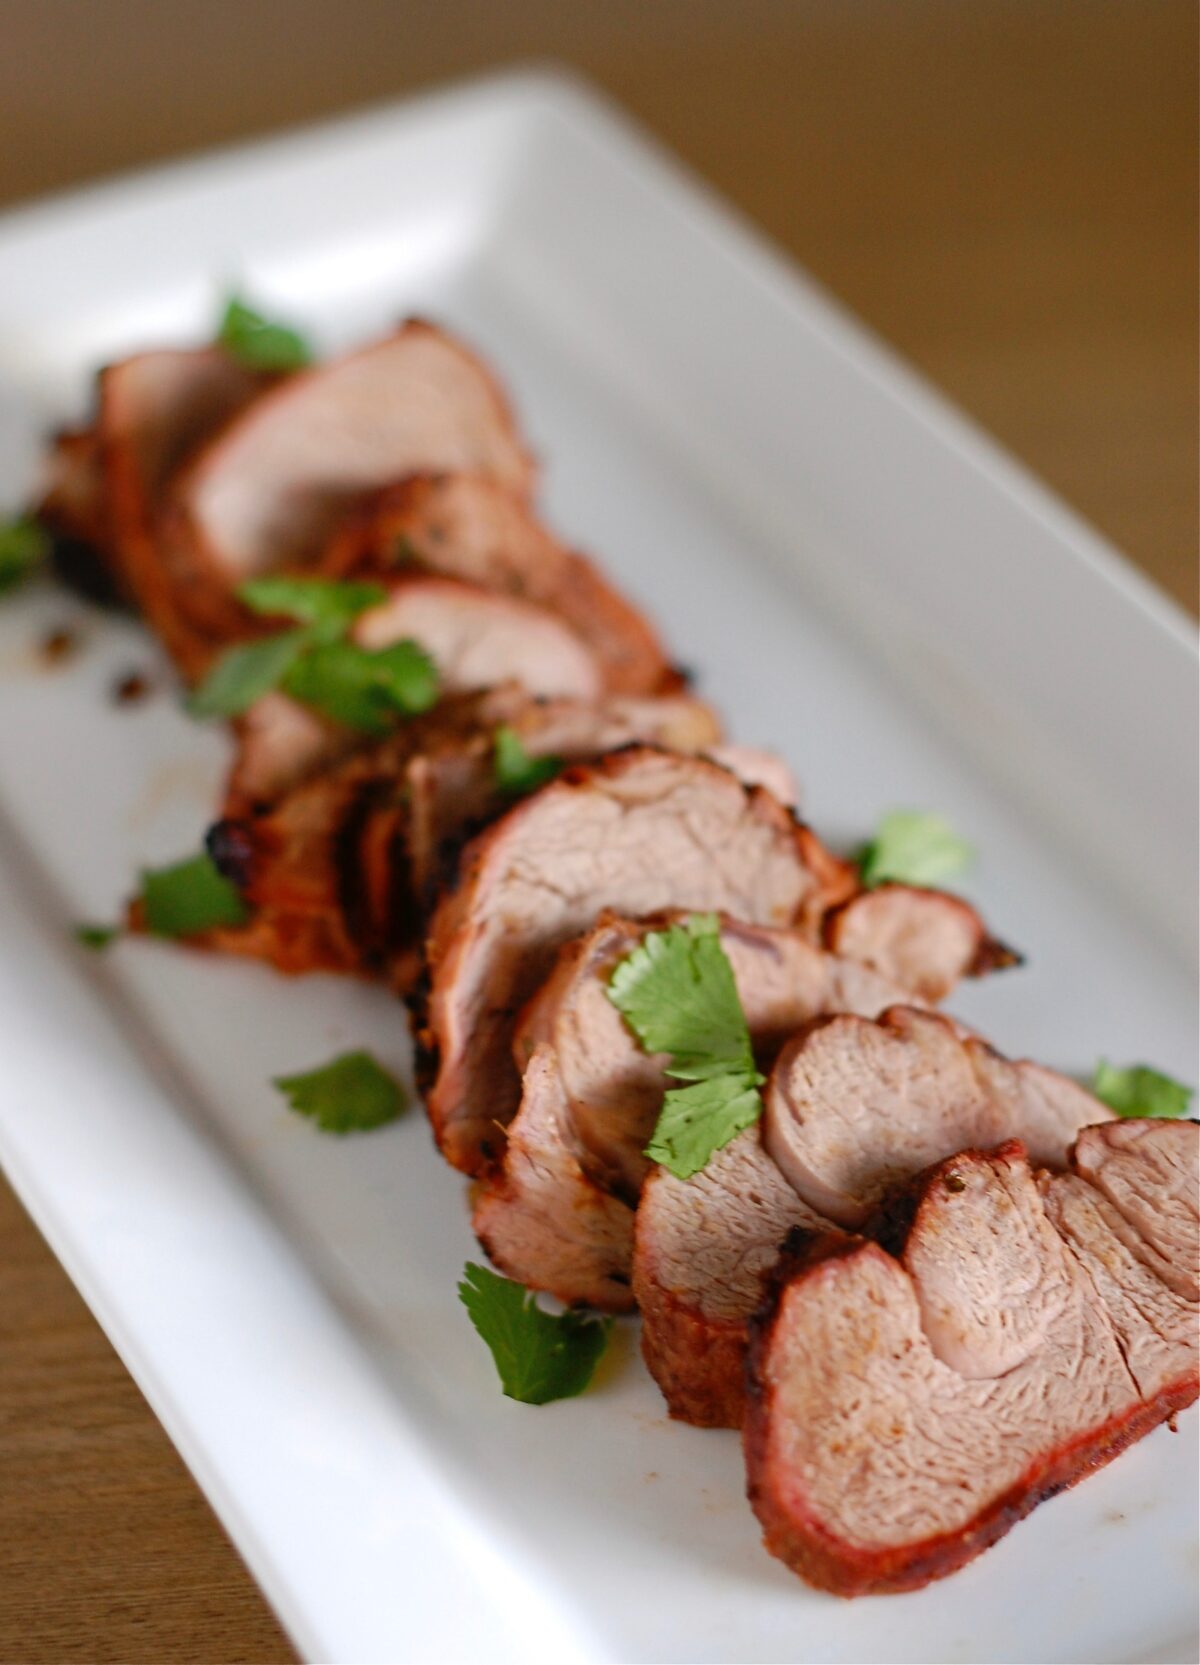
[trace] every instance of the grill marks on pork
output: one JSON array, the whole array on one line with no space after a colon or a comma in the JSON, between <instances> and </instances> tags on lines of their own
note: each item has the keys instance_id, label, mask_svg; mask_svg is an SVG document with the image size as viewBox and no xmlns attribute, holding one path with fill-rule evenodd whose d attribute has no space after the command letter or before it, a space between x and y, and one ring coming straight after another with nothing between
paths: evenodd
<instances>
[{"instance_id":1,"label":"grill marks on pork","mask_svg":"<svg viewBox=\"0 0 1200 1665\"><path fill-rule=\"evenodd\" d=\"M633 1209L651 1165L643 1154L669 1085L663 1058L643 1054L606 994L611 969L653 929L661 929L679 914L641 922L606 916L590 934L564 948L550 978L523 1012L514 1041L514 1058L522 1076L520 1108L508 1128L502 1156L477 1194L473 1222L477 1234L499 1267L520 1281L571 1302L586 1301L624 1311L631 1303L629 1287L633 1271ZM754 927L726 918L721 932L760 1065L766 1066L786 1035L820 1011L848 1008L874 1014L893 1002L899 991L865 967L837 961L796 928ZM601 1219L605 1230L597 1237L590 1224ZM787 1225L797 1218L794 1195ZM769 1244L771 1259L782 1231Z\"/></svg>"},{"instance_id":2,"label":"grill marks on pork","mask_svg":"<svg viewBox=\"0 0 1200 1665\"><path fill-rule=\"evenodd\" d=\"M1081 1134L1069 1173L1036 1176L1018 1143L952 1157L928 1174L901 1258L858 1238L827 1238L783 1260L771 1298L753 1327L745 1443L750 1495L770 1550L812 1582L843 1595L917 1588L967 1563L1040 1502L1093 1470L1197 1397L1196 1309L1176 1285L1179 1268L1194 1268L1200 1244L1196 1200L1197 1129L1194 1123L1100 1125ZM1127 1196L1160 1196L1167 1173L1171 1226L1165 1229L1138 1208L1119 1209L1108 1196L1123 1165ZM1168 1244L1169 1282L1152 1270ZM1027 1310L1019 1312L1012 1291L1024 1279ZM963 1279L963 1247L970 1247L970 1277Z\"/></svg>"},{"instance_id":3,"label":"grill marks on pork","mask_svg":"<svg viewBox=\"0 0 1200 1665\"><path fill-rule=\"evenodd\" d=\"M643 1192L636 1224L633 1288L643 1315L643 1351L675 1417L708 1425L737 1426L741 1419L747 1325L759 1298L758 1283L741 1275L748 1264L759 1270L774 1263L782 1238L779 1223L831 1229L835 1223L860 1227L873 1218L890 1188L909 1181L930 1163L976 1142L991 1144L1016 1136L1037 1147L1039 1162L1062 1168L1079 1129L1108 1117L1109 1111L1075 1084L1035 1065L1004 1060L943 1016L896 1006L872 1022L871 1014L818 1017L781 1051L766 1088L764 1117L689 1182L656 1168ZM746 1201L762 1195L773 1200L768 1208Z\"/></svg>"},{"instance_id":4,"label":"grill marks on pork","mask_svg":"<svg viewBox=\"0 0 1200 1665\"><path fill-rule=\"evenodd\" d=\"M208 841L215 860L256 911L260 943L274 920L288 934L299 920L330 922L321 950L341 944L343 970L374 966L400 988L409 988L417 971L421 926L465 835L504 809L509 801L494 775L494 735L501 724L515 730L530 757L582 758L640 738L690 750L708 745L719 733L712 710L690 697L606 700L595 705L570 699L537 701L517 687L509 686L444 700L432 713L400 726L393 735L354 754L292 791L265 813L246 813L247 776L244 762L233 807L242 811L217 824Z\"/></svg>"},{"instance_id":5,"label":"grill marks on pork","mask_svg":"<svg viewBox=\"0 0 1200 1665\"><path fill-rule=\"evenodd\" d=\"M228 424L176 479L159 531L179 571L193 575L197 620L219 636L244 631L247 620L231 594L239 583L266 572L315 566L337 523L366 492L419 470L476 471L520 495L530 490L533 466L518 437L509 406L490 373L466 347L432 325L412 320L381 342L289 377Z\"/></svg>"},{"instance_id":6,"label":"grill marks on pork","mask_svg":"<svg viewBox=\"0 0 1200 1665\"><path fill-rule=\"evenodd\" d=\"M336 577L385 577L414 568L457 579L548 608L573 630L600 666L605 688L612 693L647 694L671 691L681 683L648 621L608 583L587 558L566 549L536 518L519 492L484 474L464 473L435 475L418 474L384 488L358 507L337 532L321 561L322 569Z\"/></svg>"},{"instance_id":7,"label":"grill marks on pork","mask_svg":"<svg viewBox=\"0 0 1200 1665\"><path fill-rule=\"evenodd\" d=\"M510 1055L517 1013L548 973L558 949L607 907L636 917L679 906L728 912L759 924L813 923L854 884L852 873L762 788L747 788L729 772L708 761L635 746L590 765L575 766L497 821L465 852L456 890L439 905L428 940L430 993L423 1041L433 1065L427 1105L440 1147L452 1164L475 1174L500 1154L495 1124L507 1125L519 1106L520 1081Z\"/></svg>"},{"instance_id":8,"label":"grill marks on pork","mask_svg":"<svg viewBox=\"0 0 1200 1665\"><path fill-rule=\"evenodd\" d=\"M819 1213L845 1227L860 1228L889 1188L956 1149L990 1146L1020 1136L1037 1163L1060 1167L1079 1128L1110 1115L1091 1095L1065 1077L1028 1062L1011 1062L946 1018L901 1007L872 1022L849 1015L820 1020L783 1050L765 1096L764 1131L765 1145L797 1192Z\"/></svg>"}]
</instances>

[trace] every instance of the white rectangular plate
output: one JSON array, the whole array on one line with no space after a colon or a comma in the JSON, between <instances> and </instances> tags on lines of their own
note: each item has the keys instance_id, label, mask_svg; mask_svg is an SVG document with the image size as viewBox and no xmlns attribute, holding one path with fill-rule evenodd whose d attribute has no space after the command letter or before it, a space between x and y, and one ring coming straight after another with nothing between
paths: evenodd
<instances>
[{"instance_id":1,"label":"white rectangular plate","mask_svg":"<svg viewBox=\"0 0 1200 1665\"><path fill-rule=\"evenodd\" d=\"M46 425L85 408L89 371L122 349L203 334L230 280L337 345L419 310L459 327L496 360L545 459L548 514L645 602L740 737L781 748L800 772L807 812L832 839L850 842L892 805L937 806L979 846L971 893L1030 966L967 991L956 1008L1004 1048L1081 1072L1101 1053L1194 1076L1196 997L1190 962L1196 838L1195 662L1185 621L1116 556L586 90L539 75L510 78L120 183L10 216L0 234L0 487L19 501ZM141 635L44 589L0 608L0 1149L11 1178L190 1464L302 1651L319 1660L1118 1660L1187 1657L1195 1607L1195 1414L1034 1516L957 1578L917 1595L844 1604L808 1589L764 1554L746 1502L738 1438L669 1424L626 1324L587 1397L535 1410L506 1400L454 1294L471 1243L462 1182L436 1159L420 1112L371 1137L329 1141L284 1109L268 1080L358 1043L407 1068L403 1015L382 992L327 978L287 983L265 970L131 940L92 960L70 942L71 921L112 917L138 866L193 850L216 802L222 739L186 721L168 697L120 710L105 697L114 675L154 657ZM38 667L37 633L78 613L85 648L61 670Z\"/></svg>"}]
</instances>

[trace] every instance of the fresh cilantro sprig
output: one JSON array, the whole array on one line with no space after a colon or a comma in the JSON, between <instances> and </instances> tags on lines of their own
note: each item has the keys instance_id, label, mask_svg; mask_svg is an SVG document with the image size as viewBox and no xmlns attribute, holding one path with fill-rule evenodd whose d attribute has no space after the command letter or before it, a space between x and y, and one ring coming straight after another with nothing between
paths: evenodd
<instances>
[{"instance_id":1,"label":"fresh cilantro sprig","mask_svg":"<svg viewBox=\"0 0 1200 1665\"><path fill-rule=\"evenodd\" d=\"M342 1054L325 1065L304 1073L274 1078L273 1083L286 1098L293 1110L312 1119L322 1131L340 1135L371 1130L396 1119L405 1107L405 1097L398 1083L368 1052L360 1050Z\"/></svg>"},{"instance_id":2,"label":"fresh cilantro sprig","mask_svg":"<svg viewBox=\"0 0 1200 1665\"><path fill-rule=\"evenodd\" d=\"M140 897L146 927L152 934L168 937L189 937L220 926L238 926L247 922L249 913L237 889L217 869L210 856L204 853L162 868L142 871Z\"/></svg>"},{"instance_id":3,"label":"fresh cilantro sprig","mask_svg":"<svg viewBox=\"0 0 1200 1665\"><path fill-rule=\"evenodd\" d=\"M1119 1067L1101 1059L1096 1067L1091 1084L1092 1093L1122 1118L1165 1117L1181 1117L1187 1114L1195 1090L1173 1078L1144 1064Z\"/></svg>"},{"instance_id":4,"label":"fresh cilantro sprig","mask_svg":"<svg viewBox=\"0 0 1200 1665\"><path fill-rule=\"evenodd\" d=\"M613 1322L569 1310L554 1316L539 1307L532 1291L477 1264L468 1262L457 1290L475 1328L491 1351L506 1397L536 1405L579 1395L588 1385L609 1338Z\"/></svg>"},{"instance_id":5,"label":"fresh cilantro sprig","mask_svg":"<svg viewBox=\"0 0 1200 1665\"><path fill-rule=\"evenodd\" d=\"M26 581L48 557L50 546L49 534L37 520L27 515L20 515L0 523L0 595L13 591Z\"/></svg>"},{"instance_id":6,"label":"fresh cilantro sprig","mask_svg":"<svg viewBox=\"0 0 1200 1665\"><path fill-rule=\"evenodd\" d=\"M119 926L113 925L83 923L74 927L73 932L76 941L82 946L94 952L101 952L122 934Z\"/></svg>"},{"instance_id":7,"label":"fresh cilantro sprig","mask_svg":"<svg viewBox=\"0 0 1200 1665\"><path fill-rule=\"evenodd\" d=\"M869 889L889 882L928 887L933 887L965 870L975 857L973 847L954 832L945 819L934 813L909 810L895 810L882 817L874 836L858 854L858 862L862 884Z\"/></svg>"},{"instance_id":8,"label":"fresh cilantro sprig","mask_svg":"<svg viewBox=\"0 0 1200 1665\"><path fill-rule=\"evenodd\" d=\"M293 328L267 318L235 295L228 299L219 326L217 336L218 344L249 369L272 373L286 373L306 367L312 362L313 354L305 338Z\"/></svg>"},{"instance_id":9,"label":"fresh cilantro sprig","mask_svg":"<svg viewBox=\"0 0 1200 1665\"><path fill-rule=\"evenodd\" d=\"M417 643L406 639L377 650L363 648L346 637L357 616L386 599L387 591L378 585L317 578L266 577L243 584L237 595L251 609L266 617L290 617L298 627L232 648L222 656L187 702L193 716L238 716L275 687L342 725L375 734L386 732L398 716L418 714L434 704L439 693L435 665Z\"/></svg>"},{"instance_id":10,"label":"fresh cilantro sprig","mask_svg":"<svg viewBox=\"0 0 1200 1665\"><path fill-rule=\"evenodd\" d=\"M683 923L650 934L617 965L609 981L608 994L646 1052L668 1054L667 1074L689 1086L670 1088L645 1154L685 1180L701 1170L713 1154L758 1119L763 1107L759 1090L765 1078L756 1069L751 1040L731 967L721 942L719 921L715 915L692 915Z\"/></svg>"},{"instance_id":11,"label":"fresh cilantro sprig","mask_svg":"<svg viewBox=\"0 0 1200 1665\"><path fill-rule=\"evenodd\" d=\"M502 791L514 796L523 796L535 790L558 774L563 766L562 759L554 756L531 756L517 731L508 724L497 728L493 737L493 766L496 783Z\"/></svg>"}]
</instances>

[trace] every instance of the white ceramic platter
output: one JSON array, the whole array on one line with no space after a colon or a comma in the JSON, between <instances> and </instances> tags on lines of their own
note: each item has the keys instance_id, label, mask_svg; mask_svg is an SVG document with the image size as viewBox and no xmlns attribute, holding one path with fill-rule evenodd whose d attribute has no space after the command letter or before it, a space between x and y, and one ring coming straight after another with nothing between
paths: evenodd
<instances>
[{"instance_id":1,"label":"white ceramic platter","mask_svg":"<svg viewBox=\"0 0 1200 1665\"><path fill-rule=\"evenodd\" d=\"M971 892L1030 967L972 988L956 1007L1003 1047L1081 1072L1101 1053L1195 1076L1196 995L1191 966L1196 836L1196 666L1185 621L1117 556L588 92L552 76L518 76L173 168L14 214L0 228L0 489L19 502L46 426L85 408L90 370L123 349L202 335L228 281L305 322L331 347L418 310L458 326L495 358L545 459L548 514L644 600L740 737L781 748L800 772L808 813L830 838L850 842L893 804L938 807L979 845ZM626 1324L591 1394L539 1410L507 1401L454 1293L470 1241L462 1182L436 1159L420 1112L369 1138L328 1140L284 1109L267 1080L355 1042L406 1068L402 1013L381 992L326 978L286 983L266 970L131 941L93 959L70 941L71 921L111 917L137 866L193 850L217 796L223 742L182 717L169 696L120 710L105 696L114 674L155 661L143 637L45 589L0 608L0 1154L15 1185L153 1404L302 1651L320 1660L1106 1661L1190 1657L1195 1605L1196 1415L1036 1514L975 1566L925 1593L846 1604L809 1590L760 1550L735 1436L670 1425ZM42 669L31 647L41 630L78 615L85 648L60 670Z\"/></svg>"}]
</instances>

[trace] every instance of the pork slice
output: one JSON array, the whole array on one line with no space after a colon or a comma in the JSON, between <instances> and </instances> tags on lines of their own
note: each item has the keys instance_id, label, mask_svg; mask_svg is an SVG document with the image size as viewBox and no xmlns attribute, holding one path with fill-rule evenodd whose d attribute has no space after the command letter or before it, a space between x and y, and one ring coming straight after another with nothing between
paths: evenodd
<instances>
[{"instance_id":1,"label":"pork slice","mask_svg":"<svg viewBox=\"0 0 1200 1665\"><path fill-rule=\"evenodd\" d=\"M841 1015L815 1019L781 1050L765 1091L764 1118L752 1132L757 1169L770 1166L795 1203L797 1222L886 1227L878 1212L889 1189L911 1181L927 1164L971 1143L993 1144L1016 1135L1038 1147L1040 1161L1062 1167L1079 1128L1110 1116L1105 1107L1064 1078L1033 1064L1011 1064L949 1020L909 1007L889 1007L860 986L857 1012L843 987ZM736 1169L727 1195L722 1195L726 1169L709 1163L703 1200L694 1191L699 1178L684 1182L659 1167L641 1193L635 1237L634 1289L643 1314L643 1351L674 1416L711 1425L739 1424L743 1378L740 1362L758 1287L737 1281L744 1252L742 1237L730 1234L728 1251L705 1246L713 1217L734 1218L744 1205ZM757 1243L757 1265L770 1265L782 1239L769 1215ZM704 1255L706 1275L694 1278L686 1269ZM727 1311L729 1289L740 1291L735 1314ZM986 1069L991 1097L979 1086L979 1067Z\"/></svg>"},{"instance_id":2,"label":"pork slice","mask_svg":"<svg viewBox=\"0 0 1200 1665\"><path fill-rule=\"evenodd\" d=\"M763 786L788 808L797 809L799 802L799 790L794 774L785 760L767 749L734 743L726 743L710 749L709 755L716 761L733 772L746 784Z\"/></svg>"},{"instance_id":3,"label":"pork slice","mask_svg":"<svg viewBox=\"0 0 1200 1665\"><path fill-rule=\"evenodd\" d=\"M943 1016L900 1007L872 1022L852 1015L821 1019L783 1049L765 1094L764 1131L766 1146L796 1190L813 1208L844 1227L859 1228L891 1187L957 1148L995 1145L1010 1137L1022 1137L1037 1163L1061 1168L1079 1128L1111 1117L1099 1102L1069 1079L1027 1062L1011 1063Z\"/></svg>"},{"instance_id":4,"label":"pork slice","mask_svg":"<svg viewBox=\"0 0 1200 1665\"><path fill-rule=\"evenodd\" d=\"M50 536L54 574L66 585L89 600L109 607L129 602L114 559L98 435L94 426L80 429L64 429L53 436L42 462L42 478L33 513Z\"/></svg>"},{"instance_id":5,"label":"pork slice","mask_svg":"<svg viewBox=\"0 0 1200 1665\"><path fill-rule=\"evenodd\" d=\"M650 1165L642 1153L658 1117L666 1088L665 1060L644 1055L605 994L614 964L648 933L684 915L637 922L606 914L591 933L562 950L550 979L522 1014L514 1042L514 1057L522 1078L520 1107L509 1127L502 1159L482 1184L476 1208L476 1230L482 1241L501 1245L502 1268L523 1282L569 1302L593 1301L617 1273L626 1300L633 1271L633 1206ZM830 1005L876 1012L893 1002L897 991L865 968L840 964L795 929L748 926L726 918L721 931L758 1056L763 1064L797 1023ZM576 1221L593 1217L600 1209L605 1219L624 1223L619 1240L607 1233L596 1245L576 1234ZM663 1332L686 1302L669 1302L664 1282ZM659 1236L670 1257L670 1231ZM772 1259L780 1233L767 1244Z\"/></svg>"},{"instance_id":6,"label":"pork slice","mask_svg":"<svg viewBox=\"0 0 1200 1665\"><path fill-rule=\"evenodd\" d=\"M832 912L825 924L825 942L834 952L870 965L902 987L932 1004L944 999L963 976L972 977L1021 963L1019 955L991 937L977 911L966 902L945 892L891 883L857 894Z\"/></svg>"},{"instance_id":7,"label":"pork slice","mask_svg":"<svg viewBox=\"0 0 1200 1665\"><path fill-rule=\"evenodd\" d=\"M370 496L336 532L321 561L322 569L338 577L390 574L413 566L538 603L559 614L586 643L603 670L605 688L612 693L649 694L673 689L680 683L648 621L584 557L565 548L534 515L520 491L482 473L415 474Z\"/></svg>"},{"instance_id":8,"label":"pork slice","mask_svg":"<svg viewBox=\"0 0 1200 1665\"><path fill-rule=\"evenodd\" d=\"M712 710L687 697L607 700L594 704L567 699L537 700L513 683L496 689L446 698L430 713L400 725L388 738L365 746L270 803L247 796L248 787L266 784L261 770L256 782L243 761L224 817L209 833L209 847L218 865L256 911L260 927L273 918L291 933L298 918L327 919L332 937L345 945L346 968L372 967L404 990L418 970L417 949L424 917L444 870L466 835L510 803L495 774L495 734L502 725L514 730L530 757L580 758L638 739L695 748L709 744L719 731Z\"/></svg>"},{"instance_id":9,"label":"pork slice","mask_svg":"<svg viewBox=\"0 0 1200 1665\"><path fill-rule=\"evenodd\" d=\"M516 1039L518 1063L539 1039L553 1047L570 1107L573 1129L593 1178L635 1203L652 1164L643 1154L658 1118L669 1082L666 1057L644 1053L607 993L613 970L651 931L662 930L688 916L677 912L641 921L604 914L593 930L562 950L549 977L522 1014ZM820 1013L849 1010L873 1016L903 997L903 991L871 970L822 951L801 928L750 925L726 916L721 920L721 942L728 959L760 1068L768 1068L786 1039Z\"/></svg>"},{"instance_id":10,"label":"pork slice","mask_svg":"<svg viewBox=\"0 0 1200 1665\"><path fill-rule=\"evenodd\" d=\"M769 1550L811 1582L842 1595L915 1589L964 1565L1040 1502L1093 1470L1197 1397L1195 1321L1163 1339L1154 1313L1137 1315L1123 1243L1102 1211L1072 1210L1076 1234L1061 1234L1059 1198L1087 1191L1107 1202L1079 1170L1038 1180L1018 1143L1008 1143L989 1154L969 1150L938 1165L926 1178L901 1258L861 1239L831 1236L799 1243L781 1262L772 1294L752 1326L745 1445L749 1494ZM1160 1124L1144 1137L1148 1188L1160 1169L1150 1150L1162 1141L1189 1146L1188 1165L1196 1167L1196 1127ZM1126 1324L1154 1331L1161 1352L1145 1381L1131 1367ZM1194 1265L1200 1238L1194 1211L1176 1245L1182 1262ZM1157 1297L1169 1308L1183 1299L1162 1283Z\"/></svg>"},{"instance_id":11,"label":"pork slice","mask_svg":"<svg viewBox=\"0 0 1200 1665\"><path fill-rule=\"evenodd\" d=\"M245 579L278 569L312 567L318 560L336 523L365 491L422 469L479 471L521 494L529 489L532 469L504 397L482 362L449 334L415 319L377 343L293 376L260 397L208 443L175 484L161 530L177 565L195 578L196 601L207 621L227 631L239 616L230 606L230 592Z\"/></svg>"},{"instance_id":12,"label":"pork slice","mask_svg":"<svg viewBox=\"0 0 1200 1665\"><path fill-rule=\"evenodd\" d=\"M762 788L746 788L732 774L707 760L635 746L588 765L575 766L510 811L464 852L458 885L437 909L428 942L429 1000L422 1036L428 1092L426 1102L442 1153L466 1172L477 1172L501 1153L495 1129L511 1120L519 1103L519 1082L510 1053L517 1013L547 974L558 949L607 907L636 916L678 906L729 912L754 924L800 923L814 931L822 914L854 884L852 873Z\"/></svg>"},{"instance_id":13,"label":"pork slice","mask_svg":"<svg viewBox=\"0 0 1200 1665\"><path fill-rule=\"evenodd\" d=\"M192 622L189 590L168 560L157 535L156 517L170 480L197 447L261 391L265 380L217 347L147 351L116 362L101 371L98 383L97 440L112 548L122 581L150 628L159 636L188 680L194 680L211 660L214 644Z\"/></svg>"},{"instance_id":14,"label":"pork slice","mask_svg":"<svg viewBox=\"0 0 1200 1665\"><path fill-rule=\"evenodd\" d=\"M544 607L440 577L412 576L390 581L386 600L359 615L351 634L360 645L374 651L406 638L421 644L438 668L440 686L448 692L487 688L513 679L537 696L568 696L581 700L596 700L603 692L601 670L585 645L561 619Z\"/></svg>"},{"instance_id":15,"label":"pork slice","mask_svg":"<svg viewBox=\"0 0 1200 1665\"><path fill-rule=\"evenodd\" d=\"M478 1189L473 1210L473 1228L487 1255L501 1270L529 1287L552 1292L569 1303L580 1302L618 1313L633 1307L630 1280L634 1210L586 1177L567 1137L567 1109L556 1061L549 1048L535 1048L524 1072L521 1112L508 1128L502 1170Z\"/></svg>"}]
</instances>

